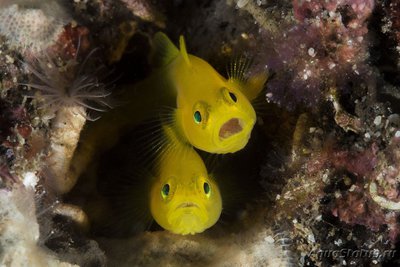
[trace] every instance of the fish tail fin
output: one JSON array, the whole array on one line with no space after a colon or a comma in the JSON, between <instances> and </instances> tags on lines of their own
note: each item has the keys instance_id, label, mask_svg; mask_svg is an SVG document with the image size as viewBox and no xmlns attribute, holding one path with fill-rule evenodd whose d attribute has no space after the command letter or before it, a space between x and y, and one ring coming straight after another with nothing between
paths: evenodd
<instances>
[{"instance_id":1,"label":"fish tail fin","mask_svg":"<svg viewBox=\"0 0 400 267\"><path fill-rule=\"evenodd\" d=\"M157 32L153 38L153 49L151 57L151 61L152 65L158 67L162 67L167 65L180 54L178 49L171 41L167 36L167 35L161 32Z\"/></svg>"}]
</instances>

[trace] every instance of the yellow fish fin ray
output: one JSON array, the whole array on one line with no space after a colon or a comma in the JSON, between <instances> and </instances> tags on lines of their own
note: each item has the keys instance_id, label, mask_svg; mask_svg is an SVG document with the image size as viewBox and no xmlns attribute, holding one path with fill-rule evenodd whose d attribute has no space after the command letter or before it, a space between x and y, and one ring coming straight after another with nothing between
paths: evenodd
<instances>
[{"instance_id":1,"label":"yellow fish fin ray","mask_svg":"<svg viewBox=\"0 0 400 267\"><path fill-rule=\"evenodd\" d=\"M137 164L144 167L149 166L156 161L156 156L159 150L163 148L167 141L163 136L160 120L159 118L151 118L140 123L131 128L123 135L119 139L119 144L116 146L123 144L128 147L132 148L132 153L130 153L129 157L137 157L136 162L141 162Z\"/></svg>"},{"instance_id":2,"label":"yellow fish fin ray","mask_svg":"<svg viewBox=\"0 0 400 267\"><path fill-rule=\"evenodd\" d=\"M160 161L159 160L160 157L165 151L168 146L168 141L162 130L161 125L160 128L153 132L153 137L151 137L147 140L141 145L141 149L138 149L138 151L141 156L141 161L143 166L149 169L152 165L155 168L157 168Z\"/></svg>"},{"instance_id":3,"label":"yellow fish fin ray","mask_svg":"<svg viewBox=\"0 0 400 267\"><path fill-rule=\"evenodd\" d=\"M157 169L161 158L171 150L177 150L176 148L177 140L171 140L171 138L177 135L179 131L177 130L175 114L177 109L170 107L163 107L159 109L157 117L148 120L142 123L137 131L138 135L136 142L141 145L137 148L138 154L141 158L142 165L148 168L152 168ZM173 135L167 134L165 128L172 129L175 133ZM175 139L184 140L184 138L179 136Z\"/></svg>"},{"instance_id":4,"label":"yellow fish fin ray","mask_svg":"<svg viewBox=\"0 0 400 267\"><path fill-rule=\"evenodd\" d=\"M180 47L180 52L182 56L184 59L184 60L188 66L192 66L191 65L187 51L185 41L183 35L181 35L179 39Z\"/></svg>"},{"instance_id":5,"label":"yellow fish fin ray","mask_svg":"<svg viewBox=\"0 0 400 267\"><path fill-rule=\"evenodd\" d=\"M158 32L154 35L153 40L153 47L152 52L150 58L152 65L158 67L162 67L167 65L171 62L178 56L179 56L179 51L178 49L165 34L161 32Z\"/></svg>"},{"instance_id":6,"label":"yellow fish fin ray","mask_svg":"<svg viewBox=\"0 0 400 267\"><path fill-rule=\"evenodd\" d=\"M246 75L251 65L253 60L247 57L243 56L236 56L231 59L231 61L227 68L228 79L231 81L235 81L241 83L245 83L247 80Z\"/></svg>"},{"instance_id":7,"label":"yellow fish fin ray","mask_svg":"<svg viewBox=\"0 0 400 267\"><path fill-rule=\"evenodd\" d=\"M159 119L162 124L165 125L173 127L177 127L176 124L177 118L176 116L177 110L175 107L165 106L164 106L159 109L158 116Z\"/></svg>"},{"instance_id":8,"label":"yellow fish fin ray","mask_svg":"<svg viewBox=\"0 0 400 267\"><path fill-rule=\"evenodd\" d=\"M243 56L238 57L234 57L229 65L227 69L228 77L228 81L234 84L238 85L242 92L247 98L250 101L254 100L260 93L263 89L268 77L268 74L265 70L250 77L247 77L247 75L253 62L253 60L247 57Z\"/></svg>"},{"instance_id":9,"label":"yellow fish fin ray","mask_svg":"<svg viewBox=\"0 0 400 267\"><path fill-rule=\"evenodd\" d=\"M158 157L160 162L164 160L168 160L170 158L176 158L177 154L181 158L186 158L186 155L193 149L191 145L181 136L181 134L174 124L163 124L162 127L163 132L164 146L160 150Z\"/></svg>"},{"instance_id":10,"label":"yellow fish fin ray","mask_svg":"<svg viewBox=\"0 0 400 267\"><path fill-rule=\"evenodd\" d=\"M171 160L173 160L177 158L185 159L185 149L184 149L176 143L168 143L167 146L166 145L159 154L158 157L160 164L156 164L155 167L156 170L159 171L161 167L161 162L167 162Z\"/></svg>"}]
</instances>

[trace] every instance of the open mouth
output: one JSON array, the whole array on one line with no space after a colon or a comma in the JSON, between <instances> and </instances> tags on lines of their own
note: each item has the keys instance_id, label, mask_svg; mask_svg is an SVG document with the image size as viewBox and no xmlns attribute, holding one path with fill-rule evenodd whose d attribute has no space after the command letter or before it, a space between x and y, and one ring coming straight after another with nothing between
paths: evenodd
<instances>
[{"instance_id":1,"label":"open mouth","mask_svg":"<svg viewBox=\"0 0 400 267\"><path fill-rule=\"evenodd\" d=\"M177 206L176 210L182 208L188 208L195 207L199 208L198 205L192 202L185 202L183 203L178 206Z\"/></svg>"},{"instance_id":2,"label":"open mouth","mask_svg":"<svg viewBox=\"0 0 400 267\"><path fill-rule=\"evenodd\" d=\"M219 137L223 139L225 139L229 137L242 131L243 129L241 122L238 118L233 118L228 121L224 123L220 129L219 133Z\"/></svg>"}]
</instances>

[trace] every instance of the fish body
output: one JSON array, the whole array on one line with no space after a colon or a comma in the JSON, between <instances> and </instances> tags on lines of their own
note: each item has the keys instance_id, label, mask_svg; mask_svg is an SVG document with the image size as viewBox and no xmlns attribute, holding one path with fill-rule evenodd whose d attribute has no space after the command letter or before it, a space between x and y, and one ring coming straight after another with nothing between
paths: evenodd
<instances>
[{"instance_id":1,"label":"fish body","mask_svg":"<svg viewBox=\"0 0 400 267\"><path fill-rule=\"evenodd\" d=\"M163 125L165 135L167 135L169 140L164 151L160 154L157 174L151 187L150 198L150 209L153 217L158 224L165 229L177 234L183 235L200 233L207 229L216 223L221 215L222 207L222 201L219 189L216 183L209 175L202 159L193 148L182 143L178 140L175 132L170 127Z\"/></svg>"}]
</instances>

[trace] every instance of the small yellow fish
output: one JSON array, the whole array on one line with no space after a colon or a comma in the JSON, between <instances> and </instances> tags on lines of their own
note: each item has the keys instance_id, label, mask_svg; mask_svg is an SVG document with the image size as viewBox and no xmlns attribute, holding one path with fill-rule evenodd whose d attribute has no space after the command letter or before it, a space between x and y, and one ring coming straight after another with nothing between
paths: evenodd
<instances>
[{"instance_id":1,"label":"small yellow fish","mask_svg":"<svg viewBox=\"0 0 400 267\"><path fill-rule=\"evenodd\" d=\"M173 130L168 126L163 126L166 134L169 140L164 153L161 153L156 178L152 184L150 195L150 208L152 216L161 227L174 233L183 235L200 233L214 225L218 220L221 214L222 208L222 201L219 189L217 185L209 175L203 161L194 149L182 143L178 140Z\"/></svg>"},{"instance_id":2,"label":"small yellow fish","mask_svg":"<svg viewBox=\"0 0 400 267\"><path fill-rule=\"evenodd\" d=\"M217 184L209 175L202 159L192 147L181 142L177 134L170 125L163 124L159 129L157 140L163 139L159 148L150 149L148 145L152 142L143 145L143 138L141 129L129 134L133 138L121 143L106 154L100 162L97 185L100 195L99 199L105 198L101 203L92 196L92 203L86 209L92 222L95 231L99 230L101 234L122 236L144 230L153 218L162 228L174 233L183 235L201 233L215 224L218 220L222 211L222 198ZM145 163L150 159L150 164Z\"/></svg>"},{"instance_id":3,"label":"small yellow fish","mask_svg":"<svg viewBox=\"0 0 400 267\"><path fill-rule=\"evenodd\" d=\"M243 148L247 143L256 120L256 114L250 102L255 98L262 89L266 79L266 74L259 75L247 80L243 77L244 67L234 65L229 80L222 77L212 66L202 59L187 53L183 36L180 37L180 51L175 47L165 34L157 33L154 38L154 47L153 62L162 69L157 76L152 78L162 82L167 86L166 90L173 90L177 97L175 118L177 127L181 130L190 144L199 149L211 153L233 153Z\"/></svg>"}]
</instances>

